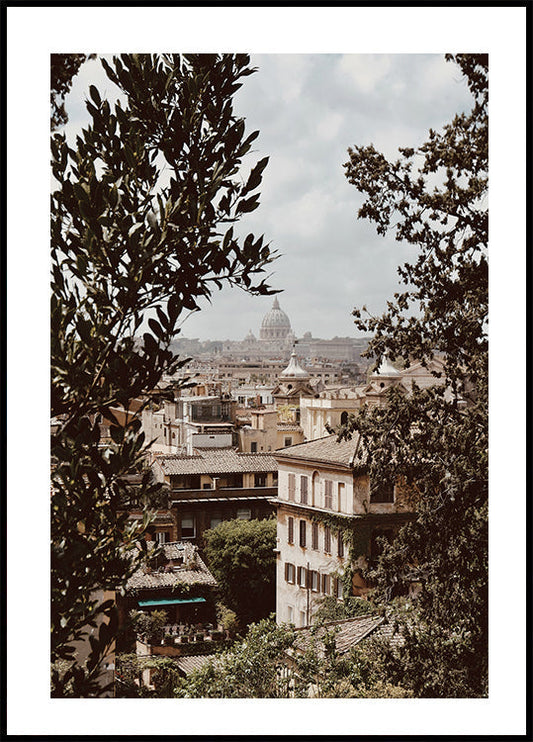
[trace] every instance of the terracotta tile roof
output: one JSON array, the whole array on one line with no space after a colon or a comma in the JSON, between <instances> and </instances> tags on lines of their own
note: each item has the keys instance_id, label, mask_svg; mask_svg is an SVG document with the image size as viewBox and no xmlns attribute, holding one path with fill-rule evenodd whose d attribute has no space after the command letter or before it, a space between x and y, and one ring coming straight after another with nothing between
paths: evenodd
<instances>
[{"instance_id":1,"label":"terracotta tile roof","mask_svg":"<svg viewBox=\"0 0 533 742\"><path fill-rule=\"evenodd\" d=\"M187 675L196 670L200 669L208 663L215 655L213 654L209 654L207 655L195 655L179 657L175 660L178 667Z\"/></svg>"},{"instance_id":2,"label":"terracotta tile roof","mask_svg":"<svg viewBox=\"0 0 533 742\"><path fill-rule=\"evenodd\" d=\"M320 462L339 464L350 468L354 465L363 463L363 459L356 455L362 452L362 447L357 433L349 440L345 440L338 442L336 434L331 435L307 442L298 444L281 449L276 450L274 454L278 460L295 458L300 458Z\"/></svg>"},{"instance_id":3,"label":"terracotta tile roof","mask_svg":"<svg viewBox=\"0 0 533 742\"><path fill-rule=\"evenodd\" d=\"M400 648L405 644L405 640L401 625L399 627L395 620L389 620L382 623L371 636L372 639L384 639L394 648Z\"/></svg>"},{"instance_id":4,"label":"terracotta tile roof","mask_svg":"<svg viewBox=\"0 0 533 742\"><path fill-rule=\"evenodd\" d=\"M327 631L335 635L336 647L339 653L345 653L364 639L374 633L385 621L385 617L370 615L330 622L318 628L306 627L296 629L297 636L295 645L295 649L302 653L313 646L313 640L315 641L318 654L324 657L324 646L322 641Z\"/></svg>"},{"instance_id":5,"label":"terracotta tile roof","mask_svg":"<svg viewBox=\"0 0 533 742\"><path fill-rule=\"evenodd\" d=\"M273 472L278 470L277 462L273 455L258 453L240 453L232 449L210 449L204 451L200 454L192 456L178 454L157 456L156 461L165 475L198 474L236 473L265 472Z\"/></svg>"},{"instance_id":6,"label":"terracotta tile roof","mask_svg":"<svg viewBox=\"0 0 533 742\"><path fill-rule=\"evenodd\" d=\"M172 542L163 545L165 556L169 563L171 559L184 559L184 567L178 567L172 571L153 571L147 574L144 568L137 570L128 581L126 585L126 590L145 589L155 590L163 588L177 588L181 585L201 584L213 587L217 586L217 582L201 558L195 545L184 542ZM187 561L195 559L195 567L187 567Z\"/></svg>"}]
</instances>

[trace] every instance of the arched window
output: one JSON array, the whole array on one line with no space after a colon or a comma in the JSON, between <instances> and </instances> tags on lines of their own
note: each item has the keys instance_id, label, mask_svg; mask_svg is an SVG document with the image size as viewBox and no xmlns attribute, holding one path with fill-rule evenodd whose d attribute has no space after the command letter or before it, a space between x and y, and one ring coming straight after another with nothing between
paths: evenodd
<instances>
[{"instance_id":1,"label":"arched window","mask_svg":"<svg viewBox=\"0 0 533 742\"><path fill-rule=\"evenodd\" d=\"M347 411L343 411L341 414L341 418L340 419L341 425L346 425L346 424L348 421L348 413Z\"/></svg>"}]
</instances>

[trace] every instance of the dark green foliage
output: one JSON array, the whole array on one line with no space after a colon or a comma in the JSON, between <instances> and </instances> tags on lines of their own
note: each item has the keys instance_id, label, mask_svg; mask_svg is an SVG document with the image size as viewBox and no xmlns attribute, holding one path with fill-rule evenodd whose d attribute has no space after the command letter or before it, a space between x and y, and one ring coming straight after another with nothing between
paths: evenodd
<instances>
[{"instance_id":1,"label":"dark green foliage","mask_svg":"<svg viewBox=\"0 0 533 742\"><path fill-rule=\"evenodd\" d=\"M129 618L133 629L137 634L144 635L151 644L159 643L163 637L164 633L164 627L168 622L167 614L165 610L154 610L149 613L133 610L129 614Z\"/></svg>"},{"instance_id":2,"label":"dark green foliage","mask_svg":"<svg viewBox=\"0 0 533 742\"><path fill-rule=\"evenodd\" d=\"M336 649L335 628L330 629L321 641L312 636L308 648L303 652L296 652L294 648L297 632L294 628L286 625L276 625L271 617L250 626L246 638L235 642L232 648L220 654L200 670L179 681L173 694L181 698L301 698L316 697L329 698L362 697L410 697L414 694L399 683L384 682L375 662L378 656L373 647L358 647L347 654L341 655Z\"/></svg>"},{"instance_id":3,"label":"dark green foliage","mask_svg":"<svg viewBox=\"0 0 533 742\"><path fill-rule=\"evenodd\" d=\"M279 626L270 618L251 625L245 639L236 642L232 648L220 654L203 668L193 673L176 687L175 694L182 698L289 698L289 679L281 673L285 651L294 642L294 631L286 626Z\"/></svg>"},{"instance_id":4,"label":"dark green foliage","mask_svg":"<svg viewBox=\"0 0 533 742\"><path fill-rule=\"evenodd\" d=\"M115 698L167 698L172 697L174 688L180 681L180 673L175 660L161 656L144 656L140 657L135 654L117 654L116 659L115 686ZM142 682L143 670L152 669L151 682L155 689L147 688Z\"/></svg>"},{"instance_id":5,"label":"dark green foliage","mask_svg":"<svg viewBox=\"0 0 533 742\"><path fill-rule=\"evenodd\" d=\"M74 54L51 54L51 130L54 131L59 127L67 123L68 119L64 106L65 97L70 91L73 79L78 72L81 65L88 59L93 59L96 55Z\"/></svg>"},{"instance_id":6,"label":"dark green foliage","mask_svg":"<svg viewBox=\"0 0 533 742\"><path fill-rule=\"evenodd\" d=\"M152 517L148 506L161 503L161 487L153 483L143 461L149 444L140 432L140 410L121 424L112 411L113 406L128 409L133 398L148 400L173 396L173 387L155 392L164 373L171 374L186 363L168 349L186 313L197 309L199 298L210 298L214 287L229 283L256 294L272 293L262 276L274 256L258 237L235 238L232 225L258 204L256 191L267 159L259 160L247 177L241 170L242 161L259 133L246 134L244 120L234 117L231 98L242 78L252 73L247 55L123 55L104 65L110 78L120 87L128 102L112 107L92 85L87 106L92 122L77 138L73 149L59 133L52 137L52 170L55 180L51 206L52 277L51 284L51 408L55 422L51 444L52 466L52 660L72 657L72 641L81 638L103 609L95 591L121 589L139 563L134 547ZM98 685L78 666L75 683L68 676L62 686L81 696L99 694ZM142 524L128 524L126 515L118 515L121 504L134 499L146 509ZM109 420L112 444L101 446L100 420ZM133 488L127 477L142 474L142 484ZM94 647L91 658L101 657L102 644Z\"/></svg>"},{"instance_id":7,"label":"dark green foliage","mask_svg":"<svg viewBox=\"0 0 533 742\"><path fill-rule=\"evenodd\" d=\"M275 607L275 584L276 562L274 551L276 543L276 522L273 518L266 520L238 520L224 521L215 528L205 533L207 562L209 567L219 584L221 599L224 604L236 613L242 625L265 618Z\"/></svg>"},{"instance_id":8,"label":"dark green foliage","mask_svg":"<svg viewBox=\"0 0 533 742\"><path fill-rule=\"evenodd\" d=\"M325 596L319 601L317 610L314 612L312 620L314 624L322 624L327 622L341 620L363 615L368 615L375 612L375 608L370 601L360 597L349 595L344 598L340 603L337 598L332 596Z\"/></svg>"},{"instance_id":9,"label":"dark green foliage","mask_svg":"<svg viewBox=\"0 0 533 742\"><path fill-rule=\"evenodd\" d=\"M402 477L421 493L415 521L403 527L392 545L386 546L372 577L377 586L376 599L386 603L414 582L423 586L417 604L420 618L407 644L402 682L421 696L484 696L487 692L487 649L488 367L487 311L488 301L488 215L487 210L488 162L488 59L482 55L457 55L453 58L465 76L474 100L471 112L458 115L440 132L430 131L428 141L417 150L400 148L401 158L391 163L371 146L354 148L345 167L347 177L366 197L358 216L372 220L381 235L394 228L397 239L419 247L419 260L398 270L408 289L395 295L383 316L362 319L359 310L354 311L358 328L375 334L368 351L380 362L384 355L409 365L415 359L427 364L437 352L444 357L443 386L423 390L414 388L409 396L392 389L385 409L364 410L339 433L348 435L357 428L367 448L372 481ZM399 665L390 660L391 675L400 677Z\"/></svg>"}]
</instances>

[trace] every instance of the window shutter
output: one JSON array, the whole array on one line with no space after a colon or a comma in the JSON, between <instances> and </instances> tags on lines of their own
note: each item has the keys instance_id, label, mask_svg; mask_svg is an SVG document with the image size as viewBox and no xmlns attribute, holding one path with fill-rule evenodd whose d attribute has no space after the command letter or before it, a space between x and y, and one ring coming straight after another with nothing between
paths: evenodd
<instances>
[{"instance_id":1,"label":"window shutter","mask_svg":"<svg viewBox=\"0 0 533 742\"><path fill-rule=\"evenodd\" d=\"M295 475L291 473L288 476L288 498L290 501L294 501L295 497Z\"/></svg>"},{"instance_id":2,"label":"window shutter","mask_svg":"<svg viewBox=\"0 0 533 742\"><path fill-rule=\"evenodd\" d=\"M294 541L294 520L292 517L288 517L288 543L293 545Z\"/></svg>"},{"instance_id":3,"label":"window shutter","mask_svg":"<svg viewBox=\"0 0 533 742\"><path fill-rule=\"evenodd\" d=\"M314 522L312 525L312 546L313 550L318 550L318 544L319 538L318 533L319 535L319 530L318 523Z\"/></svg>"},{"instance_id":4,"label":"window shutter","mask_svg":"<svg viewBox=\"0 0 533 742\"><path fill-rule=\"evenodd\" d=\"M327 553L331 553L331 531L330 527L326 525L324 528L324 551Z\"/></svg>"},{"instance_id":5,"label":"window shutter","mask_svg":"<svg viewBox=\"0 0 533 742\"><path fill-rule=\"evenodd\" d=\"M306 521L304 520L300 520L300 526L299 524L300 532L300 546L305 548L306 546Z\"/></svg>"},{"instance_id":6,"label":"window shutter","mask_svg":"<svg viewBox=\"0 0 533 742\"><path fill-rule=\"evenodd\" d=\"M300 484L301 486L300 499L302 504L307 504L308 500L308 480L307 476L301 476Z\"/></svg>"},{"instance_id":7,"label":"window shutter","mask_svg":"<svg viewBox=\"0 0 533 742\"><path fill-rule=\"evenodd\" d=\"M286 563L285 568L285 577L286 581L292 584L294 583L295 579L295 566L291 563Z\"/></svg>"},{"instance_id":8,"label":"window shutter","mask_svg":"<svg viewBox=\"0 0 533 742\"><path fill-rule=\"evenodd\" d=\"M307 571L305 567L298 567L297 578L298 585L301 587L307 587Z\"/></svg>"},{"instance_id":9,"label":"window shutter","mask_svg":"<svg viewBox=\"0 0 533 742\"><path fill-rule=\"evenodd\" d=\"M333 484L331 480L325 480L325 497L324 506L328 509L332 509L332 486Z\"/></svg>"}]
</instances>

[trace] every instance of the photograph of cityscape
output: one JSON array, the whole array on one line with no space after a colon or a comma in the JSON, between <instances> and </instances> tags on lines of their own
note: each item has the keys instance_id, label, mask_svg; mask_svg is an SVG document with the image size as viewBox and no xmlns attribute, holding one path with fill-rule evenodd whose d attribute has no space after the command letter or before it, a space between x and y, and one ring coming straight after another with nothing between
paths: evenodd
<instances>
[{"instance_id":1,"label":"photograph of cityscape","mask_svg":"<svg viewBox=\"0 0 533 742\"><path fill-rule=\"evenodd\" d=\"M494 688L490 610L489 519L489 105L493 71L489 47L455 47L429 52L247 52L245 46L189 52L186 47L98 51L66 41L50 53L50 347L50 547L48 699L101 699L109 707L126 698L150 712L149 700L174 699L179 733L180 705L195 699L284 701L285 715L300 702L337 702L340 715L384 698L396 708L422 701L489 701ZM358 733L344 721L343 733Z\"/></svg>"},{"instance_id":2,"label":"photograph of cityscape","mask_svg":"<svg viewBox=\"0 0 533 742\"><path fill-rule=\"evenodd\" d=\"M239 340L180 338L181 320L207 297L219 313L222 332L235 334L241 296L236 290L220 305L215 294L218 284L241 288L256 300L280 290L277 252L262 236L236 229L241 217L257 209L268 164L257 135L234 110L233 97L256 71L248 55L125 54L97 59L57 54L52 57L53 190L52 195L52 693L57 696L180 697L484 697L487 693L487 563L488 59L484 55L343 57L258 57L257 71L266 69L264 87L283 72L298 99L293 108L306 110L306 100L327 93L332 101L352 81L353 97L297 133L314 144L317 171L332 139L358 102L365 111L383 86L402 95L413 71L450 110L446 122L422 84L404 108L436 123L425 136L397 142L395 161L364 140L352 145L336 167L359 195L345 216L358 216L416 249L417 257L399 269L404 284L378 317L355 308L355 325L364 335L318 338L309 330L298 337L277 293L260 323ZM334 332L336 276L314 252L328 252L329 219L316 213L322 193L303 168L307 189L290 213L314 224L316 247L302 235L282 239L286 253L308 247L298 280L316 290L316 270L325 279L314 305L327 315L321 324ZM87 125L68 138L62 130L68 119L65 91L85 64ZM286 190L302 188L299 172L282 164ZM312 299L302 291L301 320L313 321ZM86 658L82 647L91 619L97 623ZM102 69L109 82L98 86L89 81L93 69ZM244 657L257 670L234 681ZM283 194L281 182L267 205L274 213ZM121 90L121 100L112 102L111 84ZM358 273L357 250L348 271ZM269 88L256 93L268 105Z\"/></svg>"}]
</instances>

